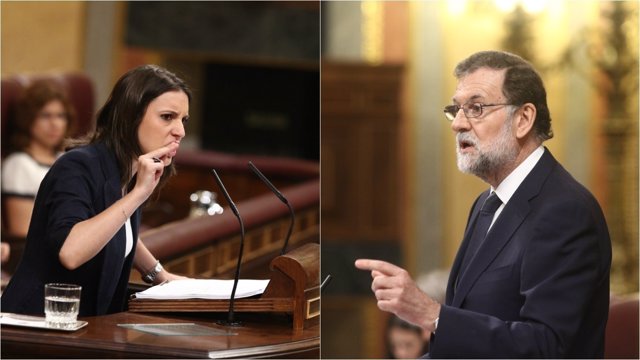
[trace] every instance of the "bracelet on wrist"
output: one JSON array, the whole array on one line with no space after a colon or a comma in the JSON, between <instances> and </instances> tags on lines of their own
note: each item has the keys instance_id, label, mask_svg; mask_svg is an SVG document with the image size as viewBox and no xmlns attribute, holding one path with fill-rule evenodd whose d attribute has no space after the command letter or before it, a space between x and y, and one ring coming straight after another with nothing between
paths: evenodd
<instances>
[{"instance_id":1,"label":"bracelet on wrist","mask_svg":"<svg viewBox=\"0 0 640 360\"><path fill-rule=\"evenodd\" d=\"M156 261L156 263L152 269L146 274L142 277L142 279L145 283L152 284L153 284L157 276L163 269L162 264L161 266L160 261Z\"/></svg>"}]
</instances>

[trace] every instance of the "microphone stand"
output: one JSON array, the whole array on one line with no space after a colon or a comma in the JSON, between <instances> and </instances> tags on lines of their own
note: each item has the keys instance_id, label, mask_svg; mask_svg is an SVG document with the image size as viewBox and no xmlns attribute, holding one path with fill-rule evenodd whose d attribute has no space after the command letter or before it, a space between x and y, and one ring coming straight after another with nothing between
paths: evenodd
<instances>
[{"instance_id":1,"label":"microphone stand","mask_svg":"<svg viewBox=\"0 0 640 360\"><path fill-rule=\"evenodd\" d=\"M332 277L329 273L325 278L320 285L320 292L322 293L323 291L326 287L331 281L332 279Z\"/></svg>"},{"instance_id":2,"label":"microphone stand","mask_svg":"<svg viewBox=\"0 0 640 360\"><path fill-rule=\"evenodd\" d=\"M255 175L259 177L264 184L288 207L290 214L290 225L285 240L283 247L281 250L280 255L284 255L286 252L290 236L291 236L295 220L294 212L291 206L286 198L282 194L257 168L250 160L248 163L249 168L253 171Z\"/></svg>"},{"instance_id":3,"label":"microphone stand","mask_svg":"<svg viewBox=\"0 0 640 360\"><path fill-rule=\"evenodd\" d=\"M228 317L227 321L218 321L219 325L236 326L240 325L240 322L234 320L234 303L236 290L239 280L239 276L243 253L245 231L242 219L236 206L229 195L215 169L212 170L215 179L230 207L232 211L238 219L240 226L241 236L239 254L235 272L234 281L229 303Z\"/></svg>"}]
</instances>

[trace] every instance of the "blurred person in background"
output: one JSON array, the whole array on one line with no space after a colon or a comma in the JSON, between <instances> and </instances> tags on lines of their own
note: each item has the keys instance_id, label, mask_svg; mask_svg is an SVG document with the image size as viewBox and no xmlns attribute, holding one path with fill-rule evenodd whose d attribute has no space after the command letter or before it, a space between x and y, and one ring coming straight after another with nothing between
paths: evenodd
<instances>
[{"instance_id":1,"label":"blurred person in background","mask_svg":"<svg viewBox=\"0 0 640 360\"><path fill-rule=\"evenodd\" d=\"M414 325L403 320L394 315L390 315L386 330L386 342L388 353L388 358L393 359L416 359L428 351L429 335L424 333L421 327Z\"/></svg>"},{"instance_id":2,"label":"blurred person in background","mask_svg":"<svg viewBox=\"0 0 640 360\"><path fill-rule=\"evenodd\" d=\"M2 192L6 230L13 236L26 237L34 204L35 197L41 182L51 166L60 155L63 147L63 142L70 132L75 120L75 112L65 91L52 80L38 80L29 85L21 95L17 103L15 123L10 124L12 132L10 136L11 147L14 152L2 161Z\"/></svg>"}]
</instances>

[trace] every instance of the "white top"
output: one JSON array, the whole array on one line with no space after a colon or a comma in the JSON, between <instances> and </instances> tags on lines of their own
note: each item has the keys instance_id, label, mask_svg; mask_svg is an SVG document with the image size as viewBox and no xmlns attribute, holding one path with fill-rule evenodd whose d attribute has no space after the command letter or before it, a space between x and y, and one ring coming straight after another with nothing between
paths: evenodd
<instances>
[{"instance_id":1,"label":"white top","mask_svg":"<svg viewBox=\"0 0 640 360\"><path fill-rule=\"evenodd\" d=\"M491 192L495 192L498 197L502 202L502 204L496 211L490 226L491 227L502 211L507 203L527 176L532 170L541 158L544 152L544 147L541 145L533 152L515 169L495 188L491 187Z\"/></svg>"},{"instance_id":2,"label":"white top","mask_svg":"<svg viewBox=\"0 0 640 360\"><path fill-rule=\"evenodd\" d=\"M133 237L131 223L130 218L127 218L125 225L126 240L124 257L126 258L130 253L132 249L133 243Z\"/></svg>"},{"instance_id":3,"label":"white top","mask_svg":"<svg viewBox=\"0 0 640 360\"><path fill-rule=\"evenodd\" d=\"M25 152L15 152L2 161L2 182L1 186L3 195L12 195L35 198L41 182L51 166L38 162Z\"/></svg>"}]
</instances>

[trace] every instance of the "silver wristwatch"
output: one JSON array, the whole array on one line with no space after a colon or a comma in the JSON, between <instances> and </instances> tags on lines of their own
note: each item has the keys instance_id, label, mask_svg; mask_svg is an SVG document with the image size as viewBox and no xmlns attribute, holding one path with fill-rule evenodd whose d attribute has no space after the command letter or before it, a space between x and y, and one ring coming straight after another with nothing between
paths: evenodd
<instances>
[{"instance_id":1,"label":"silver wristwatch","mask_svg":"<svg viewBox=\"0 0 640 360\"><path fill-rule=\"evenodd\" d=\"M157 275L162 271L163 271L163 268L159 261L157 261L156 264L153 269L148 272L147 274L142 277L142 280L146 283L153 284L154 281Z\"/></svg>"}]
</instances>

